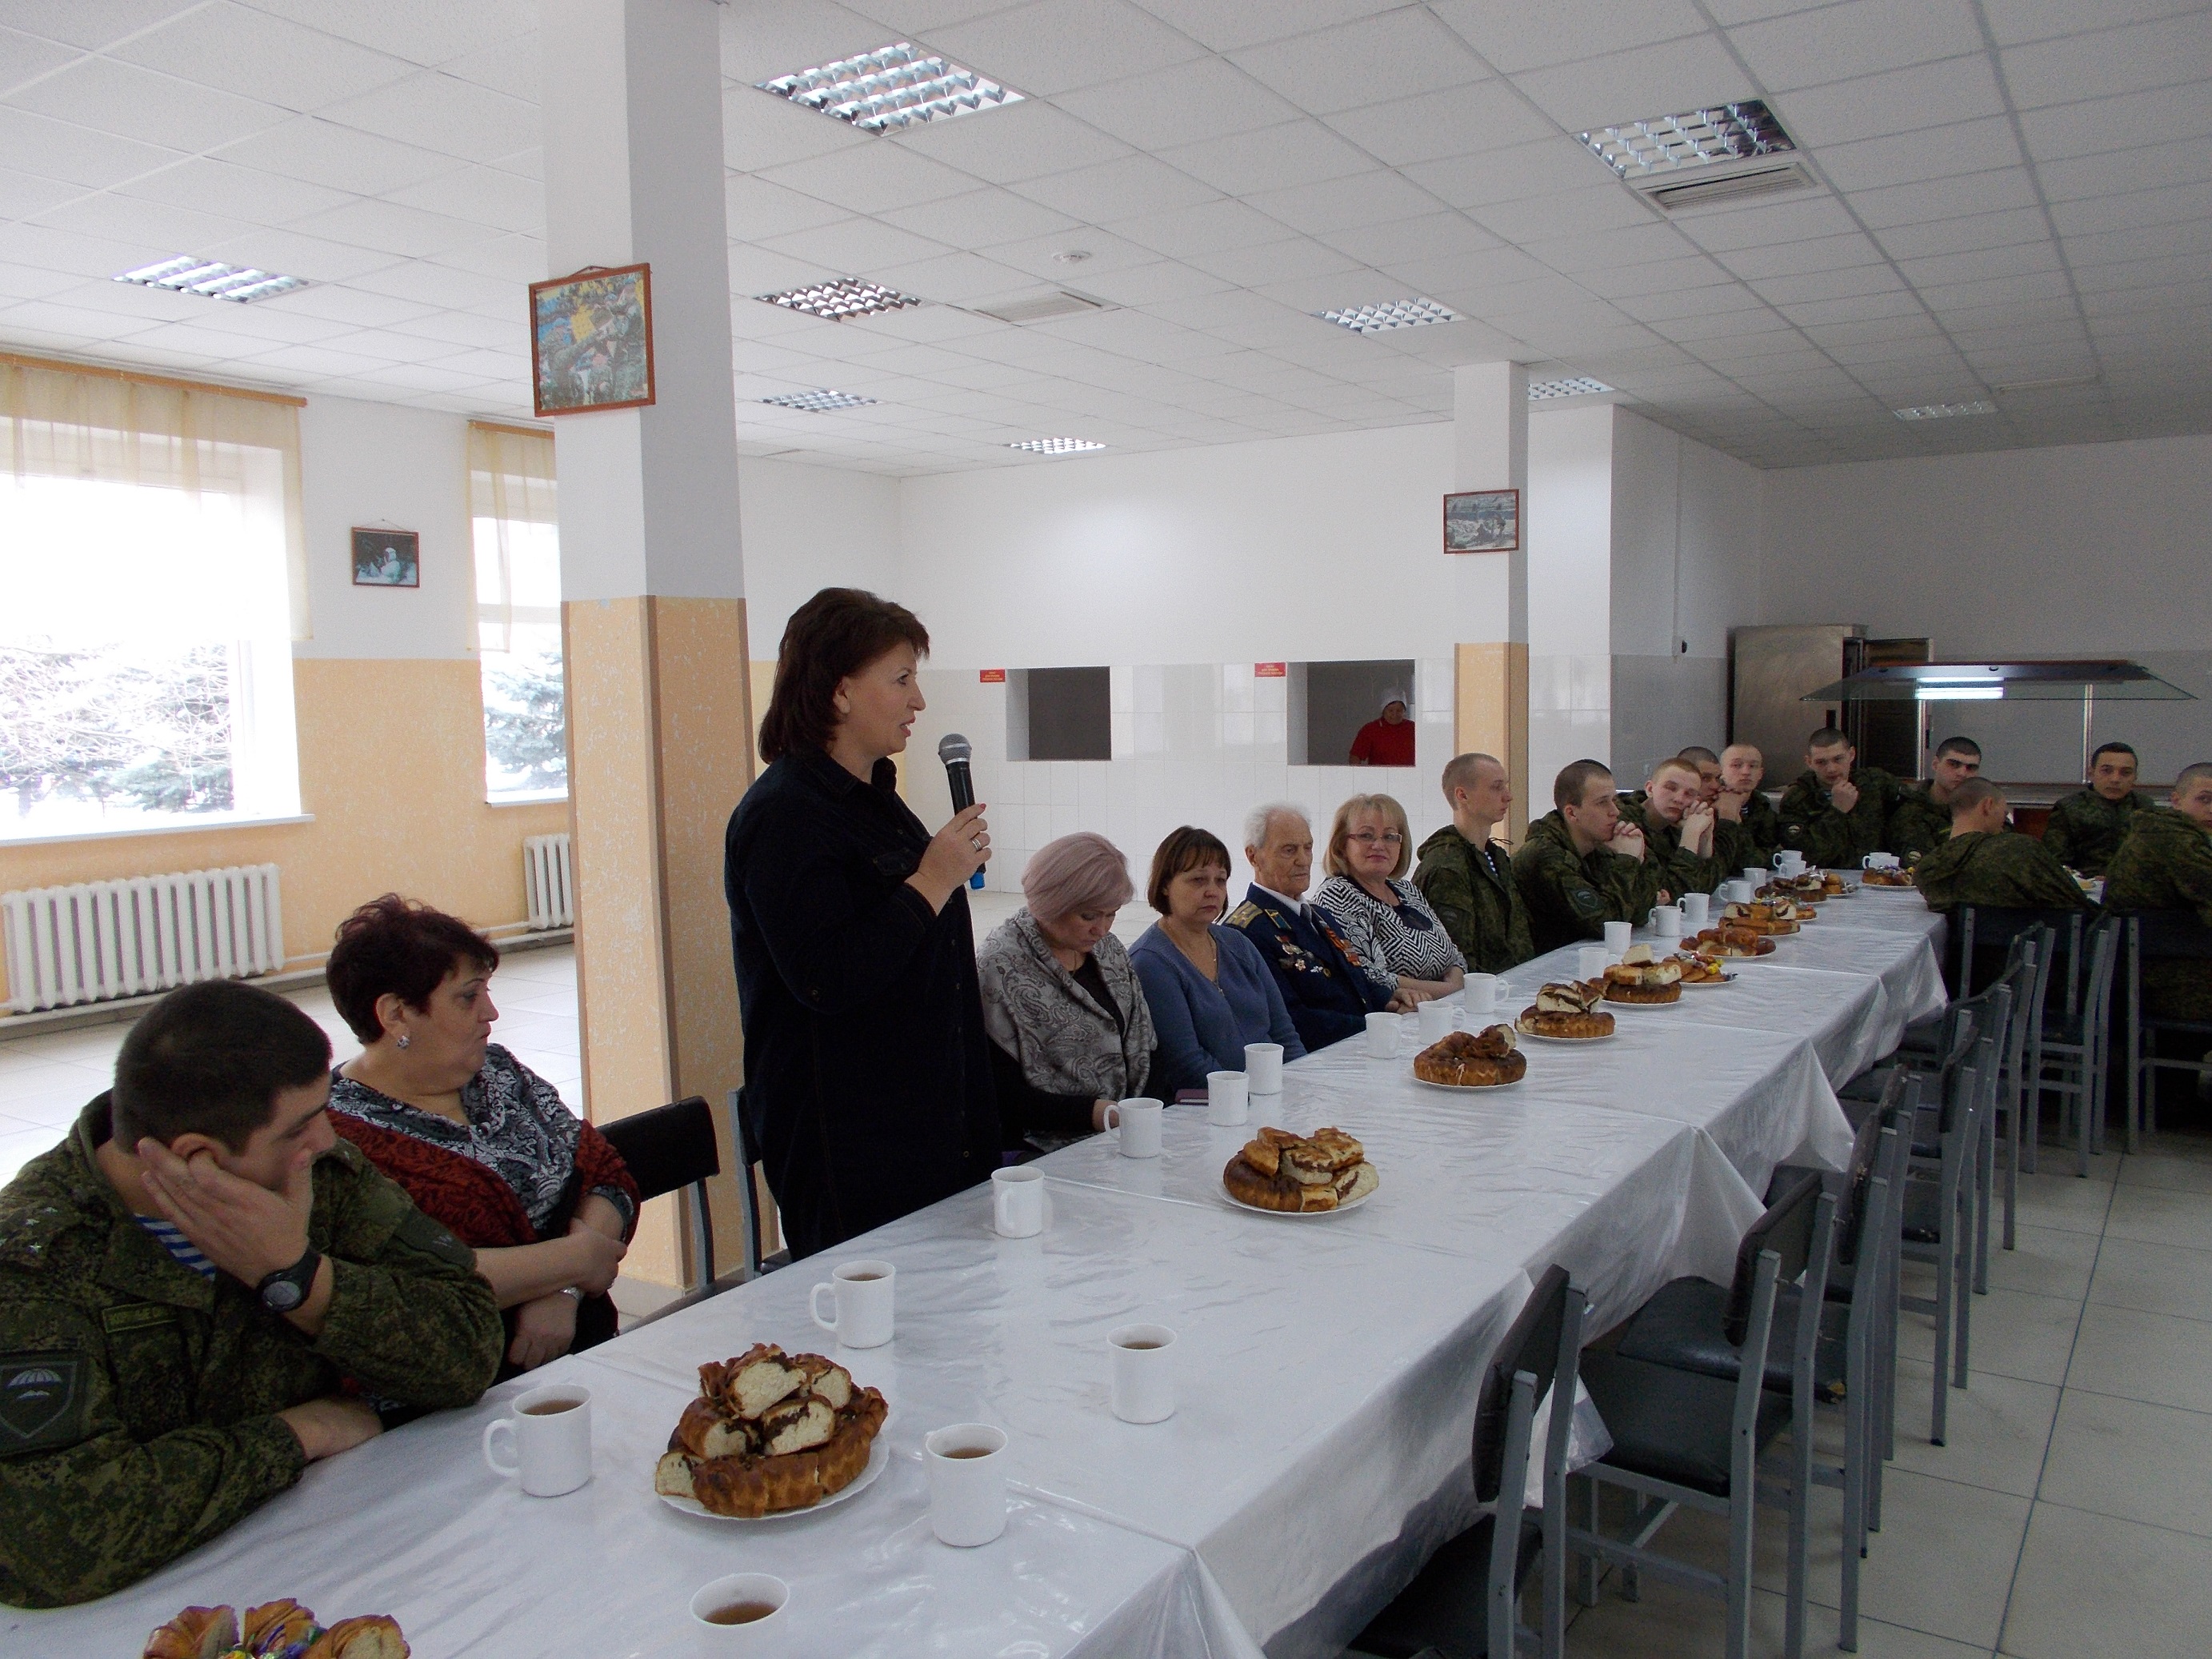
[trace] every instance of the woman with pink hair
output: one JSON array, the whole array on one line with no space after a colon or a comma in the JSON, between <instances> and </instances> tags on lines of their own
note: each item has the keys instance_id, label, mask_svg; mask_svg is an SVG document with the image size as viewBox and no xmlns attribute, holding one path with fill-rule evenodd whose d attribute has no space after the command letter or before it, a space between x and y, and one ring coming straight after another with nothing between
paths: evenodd
<instances>
[{"instance_id":1,"label":"woman with pink hair","mask_svg":"<svg viewBox=\"0 0 2212 1659\"><path fill-rule=\"evenodd\" d=\"M1005 1145L1009 1151L1047 1151L1103 1128L1105 1110L1113 1102L1140 1094L1148 1077L1155 1037L1148 1006L1126 950L1110 931L1117 911L1134 896L1125 856L1103 837L1086 831L1056 839L1031 856L1023 878L1025 906L989 935L977 954L985 1027L989 1038Z\"/></svg>"}]
</instances>

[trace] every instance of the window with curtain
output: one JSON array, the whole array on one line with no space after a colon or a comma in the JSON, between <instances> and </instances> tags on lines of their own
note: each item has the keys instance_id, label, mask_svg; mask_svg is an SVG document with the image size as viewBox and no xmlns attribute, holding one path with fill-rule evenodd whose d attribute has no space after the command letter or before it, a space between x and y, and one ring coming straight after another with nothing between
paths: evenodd
<instances>
[{"instance_id":1,"label":"window with curtain","mask_svg":"<svg viewBox=\"0 0 2212 1659\"><path fill-rule=\"evenodd\" d=\"M0 356L0 842L293 816L300 810L290 646L309 634L300 503L297 401Z\"/></svg>"},{"instance_id":2,"label":"window with curtain","mask_svg":"<svg viewBox=\"0 0 2212 1659\"><path fill-rule=\"evenodd\" d=\"M547 433L472 422L469 430L471 491L485 741L487 799L495 802L565 799L567 786L559 552L553 438Z\"/></svg>"}]
</instances>

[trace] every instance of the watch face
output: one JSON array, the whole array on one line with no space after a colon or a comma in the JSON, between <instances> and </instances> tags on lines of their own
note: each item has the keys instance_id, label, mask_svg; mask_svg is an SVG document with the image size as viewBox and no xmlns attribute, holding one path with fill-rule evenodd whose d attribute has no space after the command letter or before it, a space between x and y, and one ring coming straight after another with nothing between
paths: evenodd
<instances>
[{"instance_id":1,"label":"watch face","mask_svg":"<svg viewBox=\"0 0 2212 1659\"><path fill-rule=\"evenodd\" d=\"M305 1298L305 1292L298 1284L289 1279L279 1279L262 1289L261 1298L268 1308L280 1313L289 1311L298 1307Z\"/></svg>"}]
</instances>

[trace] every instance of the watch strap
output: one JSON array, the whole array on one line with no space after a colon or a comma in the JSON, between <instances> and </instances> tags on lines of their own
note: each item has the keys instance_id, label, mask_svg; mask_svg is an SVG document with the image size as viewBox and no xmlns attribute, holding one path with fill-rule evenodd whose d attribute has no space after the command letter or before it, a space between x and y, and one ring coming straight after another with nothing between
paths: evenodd
<instances>
[{"instance_id":1,"label":"watch strap","mask_svg":"<svg viewBox=\"0 0 2212 1659\"><path fill-rule=\"evenodd\" d=\"M290 1267L268 1273L258 1284L255 1290L264 1304L277 1312L287 1312L302 1304L307 1297L321 1259L320 1253L310 1243L301 1257Z\"/></svg>"}]
</instances>

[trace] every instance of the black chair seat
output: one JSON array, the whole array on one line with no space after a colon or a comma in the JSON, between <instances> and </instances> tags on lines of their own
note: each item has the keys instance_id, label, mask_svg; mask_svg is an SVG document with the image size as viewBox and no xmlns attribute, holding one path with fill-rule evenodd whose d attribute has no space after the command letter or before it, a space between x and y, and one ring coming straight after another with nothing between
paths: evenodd
<instances>
[{"instance_id":1,"label":"black chair seat","mask_svg":"<svg viewBox=\"0 0 2212 1659\"><path fill-rule=\"evenodd\" d=\"M1613 1353L1585 1352L1581 1376L1615 1443L1602 1462L1608 1466L1718 1497L1728 1496L1731 1474L1731 1432L1735 1384L1720 1378ZM1791 1407L1787 1395L1764 1390L1757 1419L1753 1449L1763 1450L1788 1425Z\"/></svg>"},{"instance_id":2,"label":"black chair seat","mask_svg":"<svg viewBox=\"0 0 2212 1659\"><path fill-rule=\"evenodd\" d=\"M1625 1358L1685 1370L1733 1384L1741 1362L1740 1351L1726 1340L1724 1324L1729 1291L1702 1279L1685 1277L1663 1286L1626 1324L1613 1352ZM1778 1287L1763 1386L1786 1394L1793 1388L1793 1367L1789 1342L1796 1324L1799 1289L1788 1285ZM1840 1337L1841 1316L1847 1316L1847 1305L1832 1304L1823 1310L1823 1332L1815 1349L1815 1388L1826 1397L1841 1398L1845 1357ZM1849 1273L1832 1267L1828 1288L1832 1295L1838 1277Z\"/></svg>"},{"instance_id":3,"label":"black chair seat","mask_svg":"<svg viewBox=\"0 0 2212 1659\"><path fill-rule=\"evenodd\" d=\"M1494 1529L1494 1518L1486 1515L1474 1526L1449 1541L1431 1558L1417 1578L1351 1643L1352 1650L1383 1659L1413 1659L1432 1650L1444 1659L1486 1659L1488 1650L1486 1585ZM1513 1583L1517 1594L1540 1555L1542 1538L1538 1512L1523 1510Z\"/></svg>"}]
</instances>

